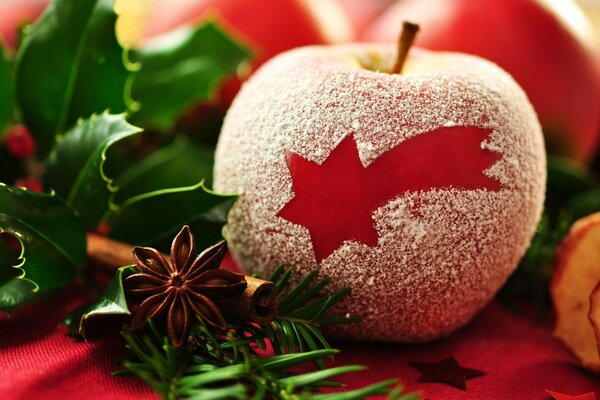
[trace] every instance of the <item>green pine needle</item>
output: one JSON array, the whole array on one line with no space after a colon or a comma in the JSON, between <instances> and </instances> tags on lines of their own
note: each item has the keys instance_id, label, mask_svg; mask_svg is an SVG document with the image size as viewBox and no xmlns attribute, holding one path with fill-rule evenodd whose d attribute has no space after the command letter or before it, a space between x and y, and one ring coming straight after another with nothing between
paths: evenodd
<instances>
[{"instance_id":1,"label":"green pine needle","mask_svg":"<svg viewBox=\"0 0 600 400\"><path fill-rule=\"evenodd\" d=\"M311 272L292 288L288 288L292 270L279 266L268 279L276 285L280 298L279 316L267 326L258 327L254 325L246 323L237 324L232 326L237 334L237 339L232 342L243 340L245 345L249 339L262 350L266 349L266 341L269 341L276 354L311 351L330 348L329 344L320 331L320 327L327 325L359 322L360 318L345 316L331 316L327 315L331 308L350 292L350 288L342 288L330 294L324 294L331 281L328 277L318 280L318 272ZM314 361L315 365L319 368L324 368L324 361L319 359ZM235 345L230 343L229 347Z\"/></svg>"}]
</instances>

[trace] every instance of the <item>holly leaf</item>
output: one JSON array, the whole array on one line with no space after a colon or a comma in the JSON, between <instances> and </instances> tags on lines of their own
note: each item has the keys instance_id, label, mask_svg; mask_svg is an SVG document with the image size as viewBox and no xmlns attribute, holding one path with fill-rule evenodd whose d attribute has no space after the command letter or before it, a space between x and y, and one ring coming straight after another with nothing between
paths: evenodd
<instances>
[{"instance_id":1,"label":"holly leaf","mask_svg":"<svg viewBox=\"0 0 600 400\"><path fill-rule=\"evenodd\" d=\"M569 199L564 206L565 211L570 219L570 223L589 215L600 211L600 189L596 188L591 190L580 193Z\"/></svg>"},{"instance_id":2,"label":"holly leaf","mask_svg":"<svg viewBox=\"0 0 600 400\"><path fill-rule=\"evenodd\" d=\"M5 246L0 247L0 271L0 310L8 312L51 291L69 285L83 265L86 254L86 235L76 216L61 199L53 194L41 194L0 184L0 233L7 233L17 238L21 246L21 252L18 259L19 263L15 265L10 260L14 258Z\"/></svg>"},{"instance_id":3,"label":"holly leaf","mask_svg":"<svg viewBox=\"0 0 600 400\"><path fill-rule=\"evenodd\" d=\"M204 179L205 184L210 187L212 179L214 156L214 150L205 146L201 146L191 141L186 136L177 136L170 145L160 148L144 159L138 162L115 179L115 183L119 187L119 191L115 194L115 202L119 203L135 196L159 190L177 187L190 186Z\"/></svg>"},{"instance_id":4,"label":"holly leaf","mask_svg":"<svg viewBox=\"0 0 600 400\"><path fill-rule=\"evenodd\" d=\"M559 156L553 155L549 155L547 162L548 177L547 184L549 189L554 192L564 192L563 195L569 197L598 186L598 180L593 175L587 166L574 160Z\"/></svg>"},{"instance_id":5,"label":"holly leaf","mask_svg":"<svg viewBox=\"0 0 600 400\"><path fill-rule=\"evenodd\" d=\"M87 229L94 229L109 209L111 196L117 190L112 181L104 172L107 151L115 143L139 133L140 129L129 124L125 120L124 115L113 115L105 113L99 116L94 115L90 118L80 122L66 133L57 143L49 157L44 178L45 186L55 191L66 200L67 204L76 211Z\"/></svg>"},{"instance_id":6,"label":"holly leaf","mask_svg":"<svg viewBox=\"0 0 600 400\"><path fill-rule=\"evenodd\" d=\"M128 110L128 82L132 74L126 55L116 39L115 30L116 17L112 0L56 0L51 2L38 22L24 30L23 43L17 55L16 82L16 95L25 121L37 140L41 154L45 155L51 149L56 135L63 132L79 119L109 109L115 114Z\"/></svg>"},{"instance_id":7,"label":"holly leaf","mask_svg":"<svg viewBox=\"0 0 600 400\"><path fill-rule=\"evenodd\" d=\"M566 158L558 156L549 156L547 164L547 189L546 204L547 208L554 212L563 207L566 202L572 197L596 188L598 187L598 181L587 166L576 161Z\"/></svg>"},{"instance_id":8,"label":"holly leaf","mask_svg":"<svg viewBox=\"0 0 600 400\"><path fill-rule=\"evenodd\" d=\"M114 216L111 223L110 237L129 243L146 246L152 245L163 249L167 249L172 238L183 225L189 225L194 232L198 232L197 243L198 248L207 247L222 239L221 230L226 221L229 209L238 196L217 194L207 189L202 182L193 186L161 190L134 197L124 202L121 208Z\"/></svg>"},{"instance_id":9,"label":"holly leaf","mask_svg":"<svg viewBox=\"0 0 600 400\"><path fill-rule=\"evenodd\" d=\"M250 58L250 52L230 37L213 22L209 21L201 26L193 28L185 27L156 39L132 54L133 58L142 65L133 82L132 97L142 106L132 117L132 121L140 126L164 131L172 127L177 119L192 105L209 100L225 77L235 73L242 64Z\"/></svg>"},{"instance_id":10,"label":"holly leaf","mask_svg":"<svg viewBox=\"0 0 600 400\"><path fill-rule=\"evenodd\" d=\"M16 251L5 239L7 234L0 235L0 304L24 304L34 300L36 295L35 291L35 285L24 279L18 279L23 272L14 266L20 265L20 251ZM1 310L8 312L12 311L13 307L9 307Z\"/></svg>"},{"instance_id":11,"label":"holly leaf","mask_svg":"<svg viewBox=\"0 0 600 400\"><path fill-rule=\"evenodd\" d=\"M85 338L85 326L88 321L94 318L104 316L125 316L131 314L127 304L123 283L124 278L134 273L135 270L133 266L125 266L118 269L114 276L99 298L91 304L79 310L76 314L65 319L65 323L71 332L77 333Z\"/></svg>"},{"instance_id":12,"label":"holly leaf","mask_svg":"<svg viewBox=\"0 0 600 400\"><path fill-rule=\"evenodd\" d=\"M0 137L12 120L13 102L13 92L12 71L10 62L7 54L0 41Z\"/></svg>"}]
</instances>

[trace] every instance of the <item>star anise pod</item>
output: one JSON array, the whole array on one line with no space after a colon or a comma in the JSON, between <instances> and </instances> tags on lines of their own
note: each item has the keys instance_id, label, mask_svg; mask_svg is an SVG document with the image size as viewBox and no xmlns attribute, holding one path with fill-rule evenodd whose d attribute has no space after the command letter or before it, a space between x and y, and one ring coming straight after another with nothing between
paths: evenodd
<instances>
[{"instance_id":1,"label":"star anise pod","mask_svg":"<svg viewBox=\"0 0 600 400\"><path fill-rule=\"evenodd\" d=\"M171 249L171 264L158 250L147 247L137 247L132 251L137 262L136 269L140 272L125 278L126 294L141 301L130 325L130 330L138 330L144 327L149 320L166 315L168 337L174 346L179 347L186 342L192 328L196 321L194 315L202 319L210 326L220 329L226 329L226 321L214 301L240 294L247 287L244 275L218 268L226 252L226 242L223 241L203 251L198 257L194 259L195 242L188 226L184 226L173 241Z\"/></svg>"}]
</instances>

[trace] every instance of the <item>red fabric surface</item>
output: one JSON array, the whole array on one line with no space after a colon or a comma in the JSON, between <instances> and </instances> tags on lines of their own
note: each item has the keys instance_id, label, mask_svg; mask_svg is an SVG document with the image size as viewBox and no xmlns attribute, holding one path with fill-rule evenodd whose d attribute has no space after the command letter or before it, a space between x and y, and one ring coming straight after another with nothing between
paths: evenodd
<instances>
[{"instance_id":1,"label":"red fabric surface","mask_svg":"<svg viewBox=\"0 0 600 400\"><path fill-rule=\"evenodd\" d=\"M420 390L425 398L432 400L545 400L551 398L545 393L546 389L567 394L576 395L592 392L600 393L600 378L589 374L577 366L576 362L562 344L551 337L551 326L541 326L536 319L515 315L497 303L492 303L479 314L470 324L447 338L436 342L417 346L381 345L368 344L339 346L342 351L337 359L341 363L363 363L371 368L346 381L351 386L368 383L395 376L403 383L408 391ZM419 361L436 362L453 355L461 366L485 371L488 375L467 380L467 392L443 384L415 382L421 374L408 365L408 361Z\"/></svg>"},{"instance_id":2,"label":"red fabric surface","mask_svg":"<svg viewBox=\"0 0 600 400\"><path fill-rule=\"evenodd\" d=\"M337 358L337 364L359 363L369 366L370 370L350 375L342 380L352 389L388 378L398 378L410 390L420 390L430 400L476 399L495 400L509 400L550 399L545 390L575 395L600 391L600 380L577 367L574 360L561 344L550 337L550 327L540 325L533 319L515 315L495 303L489 306L467 326L450 337L430 344L411 346L383 344L333 344L343 350ZM138 379L112 377L111 372L120 368L118 362L126 353L122 342L118 337L95 339L88 342L76 342L66 336L66 329L59 325L63 314L81 302L85 297L81 290L74 289L57 298L18 310L10 317L0 317L0 399L84 400L89 399L151 399L157 396ZM469 380L467 392L437 383L418 383L419 372L408 365L408 361L437 361L452 355L465 367L484 370L488 375Z\"/></svg>"},{"instance_id":3,"label":"red fabric surface","mask_svg":"<svg viewBox=\"0 0 600 400\"><path fill-rule=\"evenodd\" d=\"M60 325L64 314L83 302L87 298L81 290L75 289L58 297L39 304L30 305L16 311L10 317L0 316L0 399L4 400L21 399L25 400L112 399L150 399L159 398L139 379L112 377L111 372L120 369L118 360L127 354L123 343L118 336L97 339L87 342L77 342L67 336L65 327Z\"/></svg>"}]
</instances>

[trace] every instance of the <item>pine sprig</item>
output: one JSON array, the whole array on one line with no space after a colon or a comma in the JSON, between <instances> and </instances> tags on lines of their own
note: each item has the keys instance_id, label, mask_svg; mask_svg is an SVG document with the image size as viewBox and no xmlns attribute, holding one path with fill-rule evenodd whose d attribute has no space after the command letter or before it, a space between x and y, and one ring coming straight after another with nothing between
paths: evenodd
<instances>
[{"instance_id":1,"label":"pine sprig","mask_svg":"<svg viewBox=\"0 0 600 400\"><path fill-rule=\"evenodd\" d=\"M328 316L327 312L346 295L350 292L350 288L342 288L328 295L323 295L324 291L332 280L326 277L319 280L317 272L311 272L294 287L288 289L290 279L292 271L283 267L278 267L268 279L276 285L278 292L281 296L279 303L279 316L268 325L259 327L251 324L243 324L234 326L238 338L242 339L246 343L254 343L259 349L267 350L266 341L268 340L276 354L284 354L292 352L312 351L332 348L320 331L320 327L326 325L359 322L360 318L345 316ZM324 368L324 363L320 359L315 361L316 365L320 368Z\"/></svg>"},{"instance_id":2,"label":"pine sprig","mask_svg":"<svg viewBox=\"0 0 600 400\"><path fill-rule=\"evenodd\" d=\"M333 356L339 351L332 349L325 349L301 353L293 353L260 358L244 350L244 356L242 362L236 362L232 357L217 358L215 354L205 353L191 354L184 349L177 349L170 345L168 339L160 336L156 330L141 336L128 331L123 332L128 347L138 360L125 362L125 367L150 385L165 399L262 399L266 398L279 399L320 399L324 400L337 399L361 399L370 396L400 393L391 389L396 380L387 380L356 390L338 393L314 393L321 388L342 386L329 379L351 372L363 370L365 367L358 365L335 367L295 374L289 370ZM391 398L403 400L418 399L412 395ZM218 338L211 337L216 342Z\"/></svg>"},{"instance_id":3,"label":"pine sprig","mask_svg":"<svg viewBox=\"0 0 600 400\"><path fill-rule=\"evenodd\" d=\"M229 330L225 334L212 332L201 319L192 333L189 346L177 349L171 345L165 335L152 325L150 333L138 334L125 330L123 334L134 357L124 362L125 368L148 383L165 399L268 399L347 400L360 399L378 395L388 395L390 399L411 400L419 398L417 394L402 396L399 388L393 388L396 380L387 380L356 390L332 393L320 393L321 389L343 386L333 379L345 374L362 370L365 366L357 365L326 367L325 360L334 356L339 351L332 348L319 330L321 326L333 323L355 322L356 318L327 316L327 312L348 293L350 289L341 289L330 294L322 294L331 280L327 278L319 280L316 273L311 273L290 289L291 270L279 267L269 279L275 283L279 294L282 313L271 324L264 326L242 321L228 323ZM268 355L271 348L275 355Z\"/></svg>"},{"instance_id":4,"label":"pine sprig","mask_svg":"<svg viewBox=\"0 0 600 400\"><path fill-rule=\"evenodd\" d=\"M174 395L174 391L176 387L176 383L185 368L189 362L191 355L184 351L181 351L170 345L168 338L162 335L155 329L154 325L150 324L152 332L146 335L138 335L127 330L123 330L122 335L127 343L126 347L133 353L135 357L125 360L123 364L126 370L115 372L116 376L126 376L132 374L136 375L143 380L165 399L172 400L177 399Z\"/></svg>"}]
</instances>

